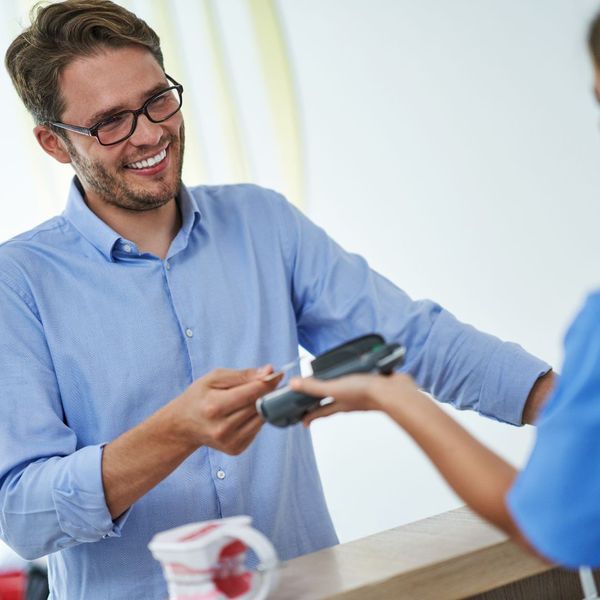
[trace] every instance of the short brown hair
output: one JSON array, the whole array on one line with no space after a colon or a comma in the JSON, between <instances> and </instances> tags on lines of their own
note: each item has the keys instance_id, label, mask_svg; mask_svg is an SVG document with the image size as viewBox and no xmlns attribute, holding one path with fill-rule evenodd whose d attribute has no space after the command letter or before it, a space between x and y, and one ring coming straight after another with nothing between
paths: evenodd
<instances>
[{"instance_id":1,"label":"short brown hair","mask_svg":"<svg viewBox=\"0 0 600 600\"><path fill-rule=\"evenodd\" d=\"M62 72L72 61L83 56L90 56L107 47L118 48L133 45L141 45L149 50L160 65L164 69L159 37L144 21L128 10L108 0L67 0L56 3L39 2L30 10L31 25L12 42L5 55L5 64L17 92L38 125L59 120L65 108L59 87L59 79Z\"/></svg>"},{"instance_id":2,"label":"short brown hair","mask_svg":"<svg viewBox=\"0 0 600 600\"><path fill-rule=\"evenodd\" d=\"M594 19L591 24L589 29L588 38L588 46L595 64L600 67L600 12Z\"/></svg>"}]
</instances>

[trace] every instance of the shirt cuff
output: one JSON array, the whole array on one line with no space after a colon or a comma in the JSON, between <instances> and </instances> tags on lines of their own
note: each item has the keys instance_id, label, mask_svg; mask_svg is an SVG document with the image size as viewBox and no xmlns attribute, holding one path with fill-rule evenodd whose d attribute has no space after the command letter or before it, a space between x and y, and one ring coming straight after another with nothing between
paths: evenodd
<instances>
[{"instance_id":1,"label":"shirt cuff","mask_svg":"<svg viewBox=\"0 0 600 600\"><path fill-rule=\"evenodd\" d=\"M86 446L62 460L69 461L68 467L63 469L62 473L52 494L59 524L66 535L79 542L92 542L111 537L119 537L123 526L130 512L131 507L117 519L113 521L107 506L104 494L101 468L103 445Z\"/></svg>"},{"instance_id":2,"label":"shirt cuff","mask_svg":"<svg viewBox=\"0 0 600 600\"><path fill-rule=\"evenodd\" d=\"M550 365L526 352L522 347L517 344L509 342L503 342L491 357L480 393L479 412L489 418L515 425L522 425L522 417L526 401L533 386L540 377L551 370Z\"/></svg>"}]
</instances>

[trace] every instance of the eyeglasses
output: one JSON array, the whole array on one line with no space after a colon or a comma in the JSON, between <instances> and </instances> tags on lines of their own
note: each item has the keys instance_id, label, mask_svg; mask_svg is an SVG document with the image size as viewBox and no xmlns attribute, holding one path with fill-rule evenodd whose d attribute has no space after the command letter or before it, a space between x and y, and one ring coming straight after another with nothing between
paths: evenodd
<instances>
[{"instance_id":1,"label":"eyeglasses","mask_svg":"<svg viewBox=\"0 0 600 600\"><path fill-rule=\"evenodd\" d=\"M182 103L183 86L166 74L167 79L174 85L164 90L160 91L148 98L138 110L125 110L103 119L89 128L57 122L48 122L52 126L85 135L95 137L101 145L108 146L120 143L132 136L137 126L138 117L143 114L153 123L162 123L174 115L181 109Z\"/></svg>"}]
</instances>

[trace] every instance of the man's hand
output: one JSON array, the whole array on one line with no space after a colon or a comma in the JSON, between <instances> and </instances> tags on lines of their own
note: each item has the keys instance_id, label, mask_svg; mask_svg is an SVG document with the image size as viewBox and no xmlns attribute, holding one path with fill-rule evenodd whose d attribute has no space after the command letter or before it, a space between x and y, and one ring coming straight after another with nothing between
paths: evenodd
<instances>
[{"instance_id":1,"label":"man's hand","mask_svg":"<svg viewBox=\"0 0 600 600\"><path fill-rule=\"evenodd\" d=\"M268 382L261 380L273 370L269 365L260 369L250 369L242 371L218 369L197 380L180 395L140 424L121 435L103 448L102 475L106 502L113 519L120 515L139 498L145 494L166 477L200 446L205 445L233 455L239 454L248 447L260 429L262 422L255 408L255 402L260 396L273 390L280 381L280 376Z\"/></svg>"},{"instance_id":2,"label":"man's hand","mask_svg":"<svg viewBox=\"0 0 600 600\"><path fill-rule=\"evenodd\" d=\"M272 371L271 367L264 367L260 369L250 369L241 371L218 369L197 380L178 398L174 401L178 406L178 413L181 430L186 440L196 447L204 445L232 455L240 454L252 441L262 426L263 421L256 411L255 404L258 398L274 389L282 377L277 377L267 382L262 379Z\"/></svg>"}]
</instances>

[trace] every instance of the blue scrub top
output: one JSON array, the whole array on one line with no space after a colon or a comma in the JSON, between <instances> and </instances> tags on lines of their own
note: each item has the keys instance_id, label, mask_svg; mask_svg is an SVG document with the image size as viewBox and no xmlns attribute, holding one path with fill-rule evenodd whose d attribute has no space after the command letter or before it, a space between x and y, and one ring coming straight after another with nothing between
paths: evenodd
<instances>
[{"instance_id":1,"label":"blue scrub top","mask_svg":"<svg viewBox=\"0 0 600 600\"><path fill-rule=\"evenodd\" d=\"M537 423L537 440L527 465L518 477L507 498L508 507L515 521L524 535L540 553L553 561L569 567L588 566L600 566L600 292L596 292L589 297L565 337L565 363L560 381Z\"/></svg>"}]
</instances>

